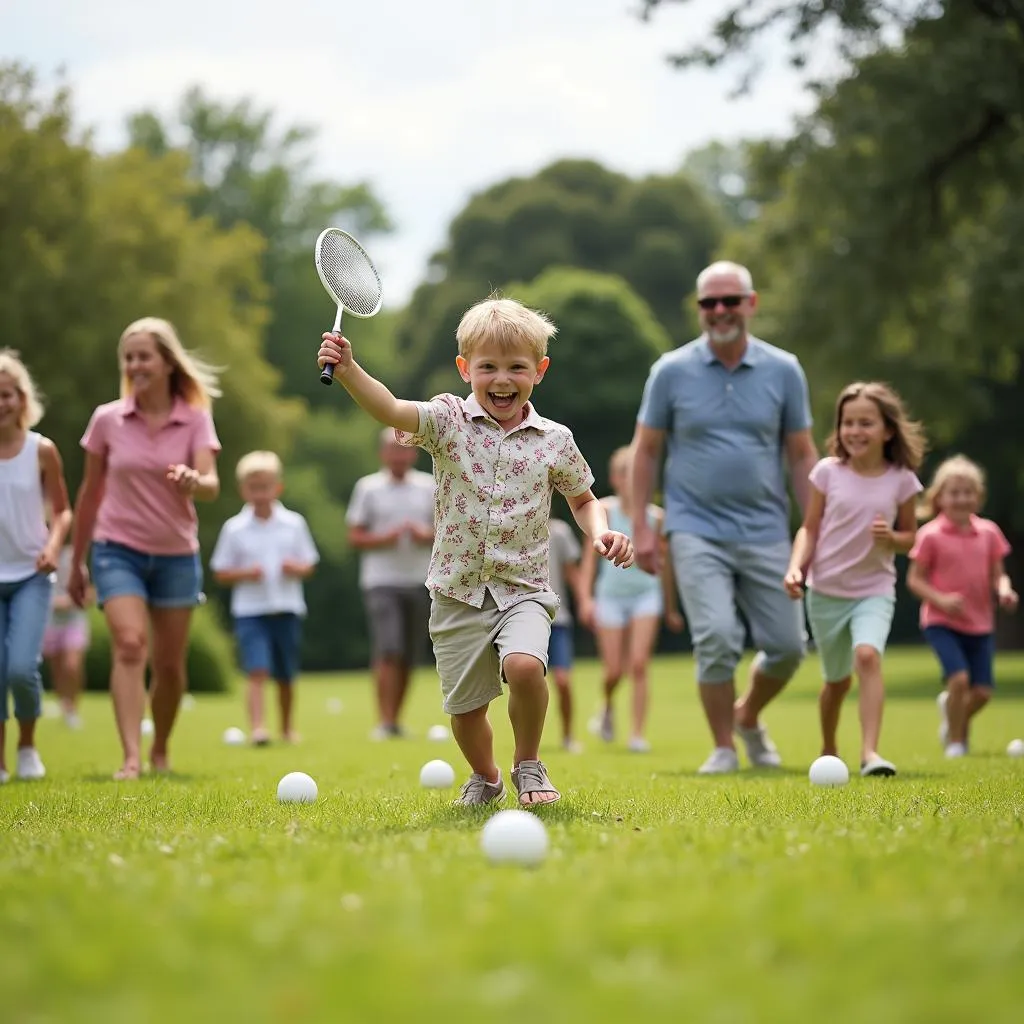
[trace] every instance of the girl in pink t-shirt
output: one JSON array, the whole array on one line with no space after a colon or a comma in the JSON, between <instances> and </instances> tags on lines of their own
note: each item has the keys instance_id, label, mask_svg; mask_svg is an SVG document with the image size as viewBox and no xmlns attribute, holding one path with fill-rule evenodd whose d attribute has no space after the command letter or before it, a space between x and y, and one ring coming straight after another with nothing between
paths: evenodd
<instances>
[{"instance_id":1,"label":"girl in pink t-shirt","mask_svg":"<svg viewBox=\"0 0 1024 1024\"><path fill-rule=\"evenodd\" d=\"M1011 547L995 522L977 516L985 497L985 481L982 469L964 456L954 456L939 465L921 508L924 517L936 517L920 529L910 556L912 562L907 579L908 588L921 599L920 623L925 637L941 664L946 690L939 696L940 738L948 758L962 757L967 751L969 721L988 703L992 693L995 616L994 594L1001 608L1014 612L1019 602L1003 563Z\"/></svg>"},{"instance_id":2,"label":"girl in pink t-shirt","mask_svg":"<svg viewBox=\"0 0 1024 1024\"><path fill-rule=\"evenodd\" d=\"M921 426L909 420L897 394L884 383L856 383L846 386L837 400L834 430L826 445L831 456L820 461L810 473L811 488L804 521L796 536L784 585L791 598L800 599L807 581L807 615L822 663L825 683L819 701L824 754L838 755L836 735L841 707L855 670L858 676L861 729L861 775L892 776L897 768L878 753L884 698L882 660L895 606L895 553L909 552L916 533L915 501L922 488L915 474L925 448Z\"/></svg>"},{"instance_id":3,"label":"girl in pink t-shirt","mask_svg":"<svg viewBox=\"0 0 1024 1024\"><path fill-rule=\"evenodd\" d=\"M219 396L216 372L185 350L171 324L158 318L144 318L129 325L120 338L121 398L95 409L81 443L86 452L85 476L76 500L72 565L67 590L75 604L83 606L90 581L85 556L92 546L92 576L98 604L102 607L112 637L111 693L125 760L114 778L135 779L141 772L141 726L146 703L145 676L152 636L152 684L150 698L155 733L149 761L156 771L169 770L168 741L182 695L186 689L186 649L191 616L200 599L202 578L194 500L213 500L220 490L215 457L220 448L210 410L212 398Z\"/></svg>"}]
</instances>

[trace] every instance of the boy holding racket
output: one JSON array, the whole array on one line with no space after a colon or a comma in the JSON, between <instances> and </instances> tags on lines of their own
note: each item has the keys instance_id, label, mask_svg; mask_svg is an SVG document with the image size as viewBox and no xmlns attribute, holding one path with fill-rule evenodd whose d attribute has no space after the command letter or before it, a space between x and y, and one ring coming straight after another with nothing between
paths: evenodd
<instances>
[{"instance_id":1,"label":"boy holding racket","mask_svg":"<svg viewBox=\"0 0 1024 1024\"><path fill-rule=\"evenodd\" d=\"M424 403L398 399L354 360L350 343L338 334L326 333L317 357L321 368L328 364L354 400L379 422L395 427L399 443L420 446L432 455L436 483L435 538L426 585L431 593L430 632L444 699L454 735L472 771L457 800L462 805L481 805L504 799L507 790L495 759L487 706L502 693L502 680L509 686L509 712L515 743L511 778L522 806L552 803L560 797L538 755L548 702L546 674L551 623L559 601L549 586L548 557L550 507L553 490L562 493L596 553L622 567L633 564L633 548L627 535L609 530L607 516L590 489L594 479L568 428L540 416L528 400L548 368L547 344L557 329L547 318L510 299L488 299L466 312L456 332L459 373L472 390L468 398L443 393Z\"/></svg>"}]
</instances>

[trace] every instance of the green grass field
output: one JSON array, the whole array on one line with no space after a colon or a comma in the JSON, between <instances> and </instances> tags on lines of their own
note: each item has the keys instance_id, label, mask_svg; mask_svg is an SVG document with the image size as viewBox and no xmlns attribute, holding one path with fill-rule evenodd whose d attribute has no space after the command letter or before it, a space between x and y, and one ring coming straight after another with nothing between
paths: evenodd
<instances>
[{"instance_id":1,"label":"green grass field","mask_svg":"<svg viewBox=\"0 0 1024 1024\"><path fill-rule=\"evenodd\" d=\"M108 701L89 697L84 731L70 734L59 720L43 720L39 739L50 777L0 788L0 1019L4 1024L160 1022L350 1022L801 1021L860 1022L1019 1021L1024 990L1024 761L1004 754L1009 739L1024 735L1024 687L1009 683L976 724L969 759L946 763L936 742L935 673L928 653L893 651L882 749L901 769L897 779L854 780L843 790L811 788L805 770L817 752L814 658L765 717L786 761L781 771L710 780L694 775L709 746L687 659L656 661L651 755L632 755L585 735L586 753L566 755L549 742L543 756L566 798L545 814L551 853L538 870L489 866L478 847L485 814L454 811L450 794L420 790L417 770L431 757L445 757L463 775L456 746L415 739L374 745L366 676L307 677L300 685L301 747L229 748L219 740L226 725L244 725L241 698L200 698L180 721L174 755L179 775L125 784L109 781L119 754ZM317 804L298 808L276 803L276 782L287 770L306 770L320 783ZM422 673L407 718L418 736L441 718L434 674ZM581 723L596 706L597 666L582 662L575 679ZM857 755L856 706L851 700L841 732L848 762ZM494 706L502 764L511 754L503 701ZM1024 658L1007 655L998 664L1003 679L1024 679ZM340 716L325 712L329 697L345 702Z\"/></svg>"}]
</instances>

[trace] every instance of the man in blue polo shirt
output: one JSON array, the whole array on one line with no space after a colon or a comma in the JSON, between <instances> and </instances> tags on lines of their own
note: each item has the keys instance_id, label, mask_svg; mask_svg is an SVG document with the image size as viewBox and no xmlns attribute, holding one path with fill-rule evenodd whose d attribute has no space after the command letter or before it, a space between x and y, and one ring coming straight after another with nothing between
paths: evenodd
<instances>
[{"instance_id":1,"label":"man in blue polo shirt","mask_svg":"<svg viewBox=\"0 0 1024 1024\"><path fill-rule=\"evenodd\" d=\"M781 764L779 754L759 719L761 710L786 686L804 655L802 606L789 599L782 586L791 547L786 469L801 508L806 505L809 472L816 462L806 379L796 357L748 334L748 323L758 304L749 270L737 264L721 261L706 268L696 280L702 336L660 358L650 370L639 413L635 439L633 508L646 509L651 499L663 449L668 449L664 480L665 525L678 586L694 642L701 700L716 747L699 771L714 775L739 769L733 734L742 738L751 764L765 768ZM648 573L660 570L657 540L646 521L633 523L637 561ZM745 620L758 651L746 694L736 701L734 673L744 649Z\"/></svg>"}]
</instances>

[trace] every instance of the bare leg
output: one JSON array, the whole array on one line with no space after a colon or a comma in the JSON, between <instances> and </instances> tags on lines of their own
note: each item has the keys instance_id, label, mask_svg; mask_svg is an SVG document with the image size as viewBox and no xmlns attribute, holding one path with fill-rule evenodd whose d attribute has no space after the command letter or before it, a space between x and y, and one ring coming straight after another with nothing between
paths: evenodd
<instances>
[{"instance_id":1,"label":"bare leg","mask_svg":"<svg viewBox=\"0 0 1024 1024\"><path fill-rule=\"evenodd\" d=\"M518 767L521 761L539 760L539 750L549 699L544 664L532 655L515 653L505 656L502 665L502 670L509 687L508 710L515 743L513 766ZM558 799L558 793L532 793L528 797L524 794L520 802L531 803L546 803Z\"/></svg>"},{"instance_id":2,"label":"bare leg","mask_svg":"<svg viewBox=\"0 0 1024 1024\"><path fill-rule=\"evenodd\" d=\"M733 737L735 689L734 682L730 680L722 683L699 683L700 698L716 747L722 748L735 749Z\"/></svg>"},{"instance_id":3,"label":"bare leg","mask_svg":"<svg viewBox=\"0 0 1024 1024\"><path fill-rule=\"evenodd\" d=\"M377 695L380 724L386 727L393 727L397 725L401 699L404 694L402 683L402 665L398 658L390 656L380 658L376 666Z\"/></svg>"},{"instance_id":4,"label":"bare leg","mask_svg":"<svg viewBox=\"0 0 1024 1024\"><path fill-rule=\"evenodd\" d=\"M623 674L626 629L621 627L607 627L597 626L596 631L597 646L604 670L603 693L606 708L611 709L614 693Z\"/></svg>"},{"instance_id":5,"label":"bare leg","mask_svg":"<svg viewBox=\"0 0 1024 1024\"><path fill-rule=\"evenodd\" d=\"M264 685L268 678L268 674L264 671L255 671L249 674L248 689L248 708L252 741L258 743L266 743L269 737L265 724L264 709Z\"/></svg>"},{"instance_id":6,"label":"bare leg","mask_svg":"<svg viewBox=\"0 0 1024 1024\"><path fill-rule=\"evenodd\" d=\"M79 698L84 684L84 650L63 650L48 660L54 684L54 688L58 695L63 713L67 716L76 715Z\"/></svg>"},{"instance_id":7,"label":"bare leg","mask_svg":"<svg viewBox=\"0 0 1024 1024\"><path fill-rule=\"evenodd\" d=\"M398 660L394 694L394 719L396 724L400 723L401 716L409 690L412 672L411 666L403 660Z\"/></svg>"},{"instance_id":8,"label":"bare leg","mask_svg":"<svg viewBox=\"0 0 1024 1024\"><path fill-rule=\"evenodd\" d=\"M634 739L644 739L649 702L648 668L660 626L660 618L653 616L646 616L632 620L629 630L629 645L630 673L633 685L632 718L632 735Z\"/></svg>"},{"instance_id":9,"label":"bare leg","mask_svg":"<svg viewBox=\"0 0 1024 1024\"><path fill-rule=\"evenodd\" d=\"M282 736L288 742L294 742L297 738L293 724L294 694L294 682L283 682L278 679L278 698Z\"/></svg>"},{"instance_id":10,"label":"bare leg","mask_svg":"<svg viewBox=\"0 0 1024 1024\"><path fill-rule=\"evenodd\" d=\"M988 704L992 697L993 692L990 687L976 687L970 688L967 706L967 717L968 723Z\"/></svg>"},{"instance_id":11,"label":"bare leg","mask_svg":"<svg viewBox=\"0 0 1024 1024\"><path fill-rule=\"evenodd\" d=\"M500 773L494 757L493 744L493 732L487 716L488 704L472 711L451 716L452 732L459 747L474 773L482 774L489 782L497 782Z\"/></svg>"},{"instance_id":12,"label":"bare leg","mask_svg":"<svg viewBox=\"0 0 1024 1024\"><path fill-rule=\"evenodd\" d=\"M819 696L819 707L822 736L822 755L838 755L837 732L842 704L851 686L851 678L848 676L841 680L824 684Z\"/></svg>"},{"instance_id":13,"label":"bare leg","mask_svg":"<svg viewBox=\"0 0 1024 1024\"><path fill-rule=\"evenodd\" d=\"M33 718L31 719L18 719L19 730L18 749L23 749L35 747L34 739L36 726L38 719Z\"/></svg>"},{"instance_id":14,"label":"bare leg","mask_svg":"<svg viewBox=\"0 0 1024 1024\"><path fill-rule=\"evenodd\" d=\"M569 669L563 668L554 668L552 674L556 685L564 742L569 743L572 739L572 729L573 703L571 687L571 674Z\"/></svg>"},{"instance_id":15,"label":"bare leg","mask_svg":"<svg viewBox=\"0 0 1024 1024\"><path fill-rule=\"evenodd\" d=\"M854 652L854 665L859 684L859 706L862 737L861 762L865 763L877 755L883 714L884 696L881 656L875 648L865 645L858 645Z\"/></svg>"},{"instance_id":16,"label":"bare leg","mask_svg":"<svg viewBox=\"0 0 1024 1024\"><path fill-rule=\"evenodd\" d=\"M175 608L151 609L153 629L153 682L151 700L154 725L154 737L149 760L156 771L169 771L168 743L183 695L187 687L186 658L188 635L193 608Z\"/></svg>"},{"instance_id":17,"label":"bare leg","mask_svg":"<svg viewBox=\"0 0 1024 1024\"><path fill-rule=\"evenodd\" d=\"M141 769L141 724L146 705L145 678L147 651L147 610L144 600L132 594L112 598L104 604L104 612L112 639L112 665L110 683L111 696L124 756L122 768L114 775L119 779L133 779L139 776Z\"/></svg>"},{"instance_id":18,"label":"bare leg","mask_svg":"<svg viewBox=\"0 0 1024 1024\"><path fill-rule=\"evenodd\" d=\"M971 692L969 676L966 672L957 672L947 679L947 694L946 713L948 725L948 743L966 743L968 715L967 710Z\"/></svg>"},{"instance_id":19,"label":"bare leg","mask_svg":"<svg viewBox=\"0 0 1024 1024\"><path fill-rule=\"evenodd\" d=\"M735 703L735 723L743 728L756 728L762 711L782 690L789 680L774 678L763 673L758 666L758 658L752 663L747 692Z\"/></svg>"}]
</instances>

